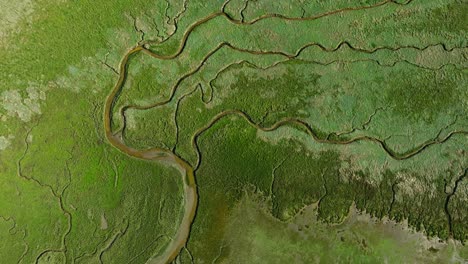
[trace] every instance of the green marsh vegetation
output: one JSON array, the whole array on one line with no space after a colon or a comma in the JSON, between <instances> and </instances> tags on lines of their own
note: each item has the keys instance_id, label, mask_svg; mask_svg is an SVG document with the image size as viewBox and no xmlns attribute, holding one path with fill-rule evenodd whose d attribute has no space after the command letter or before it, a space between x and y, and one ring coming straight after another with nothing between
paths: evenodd
<instances>
[{"instance_id":1,"label":"green marsh vegetation","mask_svg":"<svg viewBox=\"0 0 468 264\"><path fill-rule=\"evenodd\" d=\"M467 258L466 247L457 242L467 240L466 180L467 118L465 4L455 1L360 1L280 2L231 0L223 3L216 1L161 1L75 2L41 1L30 4L0 1L8 10L31 8L0 36L0 72L0 258L7 263L103 263L128 262L141 263L162 253L178 229L184 209L183 185L179 171L166 164L137 160L120 153L106 142L102 125L103 102L120 74L119 61L131 47L148 42L148 49L159 54L172 54L178 49L188 28L208 15L223 9L231 19L248 22L266 14L277 13L290 18L311 17L343 9L337 13L312 20L296 21L277 18L262 19L251 25L238 25L221 16L202 24L191 33L180 56L172 60L158 60L141 51L130 59L126 82L114 107L114 132L124 125L120 110L125 109L125 126L122 135L125 144L140 149L156 147L168 148L195 167L200 201L188 244L178 257L181 262L209 263L215 260L222 263L266 261L290 261L300 255L303 260L379 262L390 251L400 250L396 236L411 236L412 246L422 252L437 251L430 260L408 251L389 256L389 263L409 258L416 261L457 262ZM330 239L325 235L351 223L353 208L377 222L384 218L408 223L409 228L398 233L377 228L367 230L367 220ZM281 120L292 118L303 120L314 131L315 140L304 125L286 124L272 131L262 131L234 113L208 125L217 115L228 110L241 110L257 127L269 127ZM307 240L290 227L299 221L318 230L317 241ZM330 143L350 140L358 137L379 139L389 150L375 141L363 140L344 145ZM167 104L145 110L136 108L170 99L172 88L175 94ZM403 157L414 150L418 153L405 160L392 159L387 151ZM337 243L333 256L316 254ZM424 235L445 241L427 246ZM293 256L277 248L287 248Z\"/></svg>"}]
</instances>

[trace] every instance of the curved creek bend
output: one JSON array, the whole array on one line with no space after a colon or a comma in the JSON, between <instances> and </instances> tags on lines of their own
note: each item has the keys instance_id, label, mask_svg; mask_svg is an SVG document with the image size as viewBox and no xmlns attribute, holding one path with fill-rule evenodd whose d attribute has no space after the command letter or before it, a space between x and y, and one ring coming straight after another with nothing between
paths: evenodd
<instances>
[{"instance_id":1,"label":"curved creek bend","mask_svg":"<svg viewBox=\"0 0 468 264\"><path fill-rule=\"evenodd\" d=\"M229 22L239 25L251 25L263 19L279 19L300 21L311 20L348 11L367 9L391 3L401 5L409 4L411 0L405 3L399 3L389 0L372 5L355 8L346 8L332 11L311 17L297 18L290 18L277 14L268 14L257 18L249 22L245 22L234 19L222 10L207 16L188 27L181 40L178 50L173 55L158 55L147 48L151 41L139 44L127 52L122 59L119 68L119 79L106 99L104 109L104 127L107 140L111 145L127 155L142 160L166 163L176 168L180 173L183 179L184 203L184 213L177 233L161 255L150 258L146 263L171 263L185 246L189 237L191 226L194 220L198 203L198 196L195 175L195 170L199 167L200 159L194 167L168 149L160 148L155 148L140 150L127 146L123 141L119 133L113 133L112 124L113 108L125 83L129 59L135 54L142 52L159 60L170 60L176 58L183 52L188 38L195 28L219 16L224 16ZM360 137L349 140L331 140L319 138L310 125L300 120L292 118L278 121L275 125L267 128L261 127L253 122L247 114L237 110L226 110L214 117L209 124L199 129L192 138L192 144L200 158L197 142L197 137L225 116L232 115L237 115L244 118L250 125L265 131L272 131L282 126L294 124L305 127L309 134L319 143L338 144L349 144L359 141L370 141L379 145L393 158L399 160L410 158L431 145L442 143L455 134L467 134L467 131L455 131L442 139L436 139L427 142L408 152L400 154L393 151L381 140L370 137ZM177 87L175 85L168 99L145 107L131 106L135 108L146 109L163 105L172 101ZM222 43L217 47L226 46L239 51L257 54L270 54L274 52L244 50L233 46L228 43ZM350 43L345 43L350 47L359 51L371 53L379 49L399 49L383 47L368 51L351 47ZM206 55L205 60L219 49L219 48ZM338 47L329 51L335 50L345 44L341 43ZM296 56L283 54L287 57L293 58ZM190 73L198 72L199 67ZM315 45L320 46L320 44L310 44ZM185 78L191 74L181 78Z\"/></svg>"}]
</instances>

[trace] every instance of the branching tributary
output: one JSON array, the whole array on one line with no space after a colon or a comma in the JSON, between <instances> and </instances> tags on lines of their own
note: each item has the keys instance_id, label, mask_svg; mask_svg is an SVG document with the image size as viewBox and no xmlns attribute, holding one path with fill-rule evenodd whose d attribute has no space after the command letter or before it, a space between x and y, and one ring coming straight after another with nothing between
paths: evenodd
<instances>
[{"instance_id":1,"label":"branching tributary","mask_svg":"<svg viewBox=\"0 0 468 264\"><path fill-rule=\"evenodd\" d=\"M224 11L224 5L221 11L212 14L194 23L185 31L177 51L171 55L163 55L152 52L149 48L151 41L143 41L138 45L127 52L120 63L118 80L105 102L104 115L104 124L106 137L110 144L129 156L143 160L167 162L178 169L183 177L185 204L184 214L177 233L165 250L163 254L150 259L148 263L169 263L175 259L188 240L192 223L195 217L198 201L198 197L195 176L195 169L199 166L200 158L195 168L186 161L168 149L160 148L154 148L142 150L135 149L124 144L120 134L112 131L112 123L113 109L126 81L129 59L140 51L159 60L170 60L178 57L184 50L190 34L199 26L217 17L224 17L233 24L246 25L252 25L263 19L279 19L295 21L313 20L332 15L351 11L369 9L389 4L408 5L412 0L403 3L387 0L373 5L340 9L309 17L292 18L277 14L267 14L247 22L234 19ZM284 125L296 125L303 126L315 140L322 143L337 144L350 144L357 141L370 141L379 144L393 159L406 159L415 155L431 145L444 142L455 134L462 133L466 135L467 131L455 131L450 133L445 138L432 140L406 153L399 154L390 149L384 142L379 139L365 136L346 140L331 140L319 138L309 124L298 119L289 118L278 122L271 127L265 128L255 124L247 114L238 110L228 110L220 113L206 126L198 130L193 138L192 144L200 157L196 138L225 116L236 115L243 117L250 125L265 131L272 131ZM255 54L273 54L282 55L288 58L297 57L303 49L309 46L317 46L326 51L336 51L343 45L348 45L351 49L362 52L372 53L380 49L398 50L403 47L382 47L370 50L356 48L347 42L342 42L335 48L329 49L317 43L312 43L298 50L296 54L292 55L277 51L257 51L247 50L235 47L229 43L225 42L219 44L217 48L205 56L204 61L223 47L227 46L235 50ZM125 110L129 108L146 109L164 105L172 101L177 88L183 80L199 71L203 63L198 67L182 77L172 89L168 99L153 104L149 106L128 106L121 109L121 116L124 116ZM420 50L425 48L411 47ZM445 50L445 45L441 44Z\"/></svg>"}]
</instances>

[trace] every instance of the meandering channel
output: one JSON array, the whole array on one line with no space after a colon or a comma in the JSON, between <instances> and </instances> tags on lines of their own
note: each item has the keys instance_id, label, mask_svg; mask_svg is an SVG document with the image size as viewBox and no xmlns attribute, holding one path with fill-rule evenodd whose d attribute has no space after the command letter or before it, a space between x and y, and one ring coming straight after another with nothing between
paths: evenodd
<instances>
[{"instance_id":1,"label":"meandering channel","mask_svg":"<svg viewBox=\"0 0 468 264\"><path fill-rule=\"evenodd\" d=\"M235 24L250 25L264 19L280 19L301 21L318 19L324 17L349 11L368 9L391 3L401 5L405 5L411 2L399 3L391 0L386 0L373 5L341 9L332 11L311 17L292 18L277 14L268 14L247 22L234 19L224 11L224 5L221 11L212 14L194 23L185 31L177 51L170 55L163 55L152 52L148 47L152 41L142 42L127 52L122 59L119 68L119 78L105 101L104 112L104 127L107 140L111 145L129 156L140 159L150 161L166 162L178 169L183 177L184 191L184 214L177 233L165 250L162 255L151 258L147 263L169 263L175 259L188 240L192 223L195 217L198 203L198 196L195 175L195 171L200 162L200 152L195 139L223 117L234 114L243 117L250 125L266 131L272 131L282 126L290 124L301 125L306 128L314 139L322 143L337 144L349 144L362 140L371 141L378 144L391 156L396 159L404 159L412 157L429 146L438 143L443 143L455 134L468 132L462 131L451 132L445 139L435 139L424 144L409 153L398 154L393 151L383 142L378 139L369 137L362 137L344 141L321 139L317 137L310 125L300 120L292 119L283 120L268 128L263 128L255 124L247 114L236 110L225 111L219 114L206 126L198 130L194 136L192 144L199 157L195 168L182 158L178 156L170 150L162 148L155 148L140 150L127 146L119 133L115 133L112 128L113 108L123 88L127 76L128 64L131 57L139 52L143 52L157 59L164 60L170 60L178 57L183 51L191 32L199 26L219 16L223 16L229 21ZM146 107L133 107L138 108L150 108L166 104L172 101L177 85L172 90L169 98ZM207 58L223 46L229 46L229 43L221 43L219 47L205 57ZM336 49L343 45L353 46L345 41L339 45ZM255 52L255 54L269 54L266 52ZM285 54L285 56L298 56ZM324 50L328 50L324 47L320 46Z\"/></svg>"}]
</instances>

